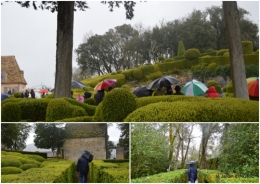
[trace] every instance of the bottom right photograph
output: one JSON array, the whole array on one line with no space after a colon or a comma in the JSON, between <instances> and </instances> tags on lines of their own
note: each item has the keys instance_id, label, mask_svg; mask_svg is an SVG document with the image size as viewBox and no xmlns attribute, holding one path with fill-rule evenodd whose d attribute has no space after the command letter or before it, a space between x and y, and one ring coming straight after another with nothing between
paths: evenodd
<instances>
[{"instance_id":1,"label":"bottom right photograph","mask_svg":"<svg viewBox=\"0 0 260 184\"><path fill-rule=\"evenodd\" d=\"M259 183L259 123L131 123L131 183Z\"/></svg>"}]
</instances>

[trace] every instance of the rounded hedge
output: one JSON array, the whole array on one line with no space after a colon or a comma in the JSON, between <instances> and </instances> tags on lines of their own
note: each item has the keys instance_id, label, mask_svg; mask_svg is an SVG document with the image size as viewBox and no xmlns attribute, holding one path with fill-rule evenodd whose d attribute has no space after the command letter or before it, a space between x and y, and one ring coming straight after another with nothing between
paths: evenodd
<instances>
[{"instance_id":1,"label":"rounded hedge","mask_svg":"<svg viewBox=\"0 0 260 184\"><path fill-rule=\"evenodd\" d=\"M84 103L91 105L95 105L96 103L95 99L93 98L88 98L84 100Z\"/></svg>"},{"instance_id":2,"label":"rounded hedge","mask_svg":"<svg viewBox=\"0 0 260 184\"><path fill-rule=\"evenodd\" d=\"M20 121L22 116L21 115L21 109L19 105L17 104L19 103L11 102L7 102L9 103L2 104L1 113L1 122L18 122Z\"/></svg>"},{"instance_id":3,"label":"rounded hedge","mask_svg":"<svg viewBox=\"0 0 260 184\"><path fill-rule=\"evenodd\" d=\"M30 154L26 155L31 159L35 160L39 162L42 162L46 160L46 159L41 156L37 155L28 155Z\"/></svg>"},{"instance_id":4,"label":"rounded hedge","mask_svg":"<svg viewBox=\"0 0 260 184\"><path fill-rule=\"evenodd\" d=\"M215 63L212 63L208 65L207 68L209 70L214 70L219 66Z\"/></svg>"},{"instance_id":5,"label":"rounded hedge","mask_svg":"<svg viewBox=\"0 0 260 184\"><path fill-rule=\"evenodd\" d=\"M135 70L134 68L133 75L133 76L135 80L139 80L142 79L142 70L138 68L136 68Z\"/></svg>"},{"instance_id":6,"label":"rounded hedge","mask_svg":"<svg viewBox=\"0 0 260 184\"><path fill-rule=\"evenodd\" d=\"M102 122L103 121L102 116L103 118L103 111L102 113L103 106L103 102L99 103L99 104L96 109L95 113L93 117L93 121L96 122Z\"/></svg>"},{"instance_id":7,"label":"rounded hedge","mask_svg":"<svg viewBox=\"0 0 260 184\"><path fill-rule=\"evenodd\" d=\"M219 93L223 92L221 90L221 86L214 80L209 80L207 84L208 89L210 86L214 86L217 92Z\"/></svg>"},{"instance_id":8,"label":"rounded hedge","mask_svg":"<svg viewBox=\"0 0 260 184\"><path fill-rule=\"evenodd\" d=\"M243 54L252 54L253 52L253 45L252 41L242 41L242 46Z\"/></svg>"},{"instance_id":9,"label":"rounded hedge","mask_svg":"<svg viewBox=\"0 0 260 184\"><path fill-rule=\"evenodd\" d=\"M135 95L133 94L129 91L125 89L115 89L117 90L113 90L105 95L105 96L102 103L102 117L103 121L108 122L122 122L127 115L136 109L136 103L135 99L136 99Z\"/></svg>"},{"instance_id":10,"label":"rounded hedge","mask_svg":"<svg viewBox=\"0 0 260 184\"><path fill-rule=\"evenodd\" d=\"M224 52L225 53L230 51L227 49L222 49L218 51L217 50L216 56L223 56Z\"/></svg>"},{"instance_id":11,"label":"rounded hedge","mask_svg":"<svg viewBox=\"0 0 260 184\"><path fill-rule=\"evenodd\" d=\"M26 170L30 169L31 168L37 168L39 167L35 164L24 164L19 167L19 168L25 171Z\"/></svg>"},{"instance_id":12,"label":"rounded hedge","mask_svg":"<svg viewBox=\"0 0 260 184\"><path fill-rule=\"evenodd\" d=\"M14 174L18 174L22 172L23 172L23 170L19 168L15 167L2 167L1 170L1 175Z\"/></svg>"},{"instance_id":13,"label":"rounded hedge","mask_svg":"<svg viewBox=\"0 0 260 184\"><path fill-rule=\"evenodd\" d=\"M186 50L184 55L186 59L191 59L189 60L196 59L201 55L199 54L201 54L199 50L194 48Z\"/></svg>"},{"instance_id":14,"label":"rounded hedge","mask_svg":"<svg viewBox=\"0 0 260 184\"><path fill-rule=\"evenodd\" d=\"M21 93L20 92L16 92L13 94L15 98L21 98Z\"/></svg>"},{"instance_id":15,"label":"rounded hedge","mask_svg":"<svg viewBox=\"0 0 260 184\"><path fill-rule=\"evenodd\" d=\"M139 108L127 116L124 121L127 122L259 122L259 109L258 102L253 101L234 98L226 98L210 99L206 98L208 99L204 101L192 102L187 101L167 102L161 102L149 105Z\"/></svg>"},{"instance_id":16,"label":"rounded hedge","mask_svg":"<svg viewBox=\"0 0 260 184\"><path fill-rule=\"evenodd\" d=\"M126 84L122 86L120 87L129 91L132 91L131 87L129 85Z\"/></svg>"},{"instance_id":17,"label":"rounded hedge","mask_svg":"<svg viewBox=\"0 0 260 184\"><path fill-rule=\"evenodd\" d=\"M1 162L1 167L8 167L13 166L14 167L18 167L22 165L22 162L21 161L9 158L5 158L3 159L2 157Z\"/></svg>"}]
</instances>

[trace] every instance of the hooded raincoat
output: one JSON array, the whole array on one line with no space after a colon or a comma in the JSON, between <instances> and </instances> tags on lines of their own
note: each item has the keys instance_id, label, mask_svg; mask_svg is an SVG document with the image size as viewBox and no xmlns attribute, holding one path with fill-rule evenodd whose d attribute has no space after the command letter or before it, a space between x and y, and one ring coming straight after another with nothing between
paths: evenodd
<instances>
[{"instance_id":1,"label":"hooded raincoat","mask_svg":"<svg viewBox=\"0 0 260 184\"><path fill-rule=\"evenodd\" d=\"M220 97L219 92L218 94L214 86L210 86L208 89L207 96L209 98L219 98Z\"/></svg>"}]
</instances>

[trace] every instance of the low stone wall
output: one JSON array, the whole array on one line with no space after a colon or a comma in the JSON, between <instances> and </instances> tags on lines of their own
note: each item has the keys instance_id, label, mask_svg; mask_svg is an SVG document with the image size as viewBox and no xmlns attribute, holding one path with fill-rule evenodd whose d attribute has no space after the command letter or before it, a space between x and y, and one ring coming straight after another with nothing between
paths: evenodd
<instances>
[{"instance_id":1,"label":"low stone wall","mask_svg":"<svg viewBox=\"0 0 260 184\"><path fill-rule=\"evenodd\" d=\"M78 159L82 154L80 152L80 150L87 150L94 155L94 159L106 159L105 139L105 137L97 137L93 138L79 138L69 139L65 139L63 146L63 149L64 159L75 160L76 163Z\"/></svg>"}]
</instances>

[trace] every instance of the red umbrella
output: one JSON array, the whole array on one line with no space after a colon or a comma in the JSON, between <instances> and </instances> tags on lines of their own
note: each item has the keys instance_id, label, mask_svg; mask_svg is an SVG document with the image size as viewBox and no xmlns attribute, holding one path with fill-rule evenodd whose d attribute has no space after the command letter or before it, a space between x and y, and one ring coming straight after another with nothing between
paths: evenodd
<instances>
[{"instance_id":1,"label":"red umbrella","mask_svg":"<svg viewBox=\"0 0 260 184\"><path fill-rule=\"evenodd\" d=\"M99 91L97 90L102 90L110 87L117 82L116 79L106 79L108 80L104 80L100 82L95 86L94 90Z\"/></svg>"},{"instance_id":2,"label":"red umbrella","mask_svg":"<svg viewBox=\"0 0 260 184\"><path fill-rule=\"evenodd\" d=\"M258 97L259 97L259 78L257 77L252 77L247 79L247 84L249 96Z\"/></svg>"},{"instance_id":3,"label":"red umbrella","mask_svg":"<svg viewBox=\"0 0 260 184\"><path fill-rule=\"evenodd\" d=\"M38 92L41 93L46 93L50 91L47 89L42 89Z\"/></svg>"}]
</instances>

